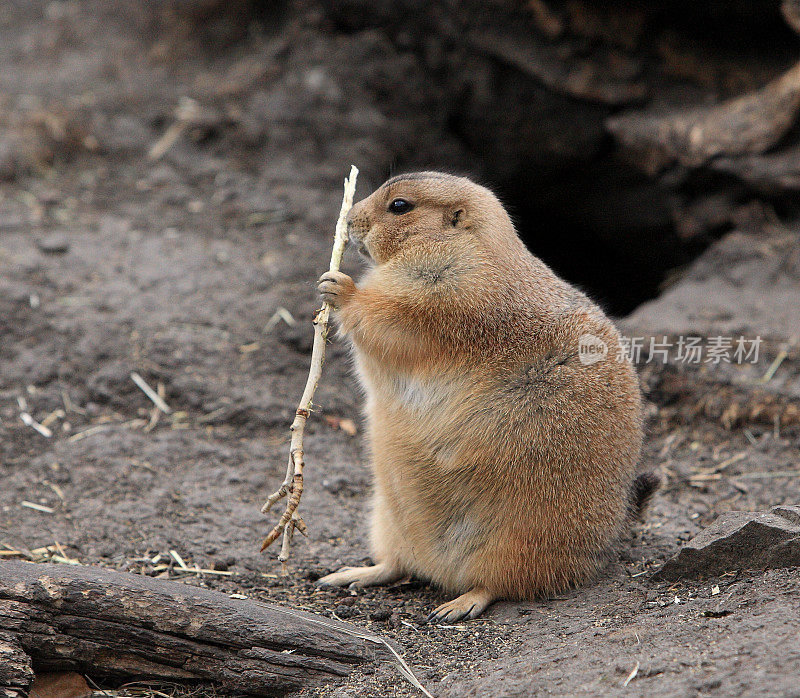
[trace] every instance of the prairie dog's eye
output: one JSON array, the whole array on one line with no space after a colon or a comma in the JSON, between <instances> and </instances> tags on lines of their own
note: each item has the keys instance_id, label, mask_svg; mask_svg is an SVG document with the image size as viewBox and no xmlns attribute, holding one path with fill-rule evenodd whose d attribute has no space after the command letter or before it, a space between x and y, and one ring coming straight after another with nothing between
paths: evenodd
<instances>
[{"instance_id":1,"label":"prairie dog's eye","mask_svg":"<svg viewBox=\"0 0 800 698\"><path fill-rule=\"evenodd\" d=\"M413 204L406 200L401 198L397 198L392 201L389 206L388 210L392 213L399 215L406 213L413 209Z\"/></svg>"}]
</instances>

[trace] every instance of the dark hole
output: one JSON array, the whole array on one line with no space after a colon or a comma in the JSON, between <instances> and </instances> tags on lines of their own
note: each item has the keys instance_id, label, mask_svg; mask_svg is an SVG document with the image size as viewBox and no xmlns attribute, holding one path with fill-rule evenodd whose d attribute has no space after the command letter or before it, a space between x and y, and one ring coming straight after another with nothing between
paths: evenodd
<instances>
[{"instance_id":1,"label":"dark hole","mask_svg":"<svg viewBox=\"0 0 800 698\"><path fill-rule=\"evenodd\" d=\"M529 249L563 277L586 292L612 315L621 316L629 313L642 303L658 296L665 280L672 271L689 263L704 250L710 240L685 241L678 236L662 192L650 191L654 186L635 173L622 170L603 172L591 169L549 183L527 182L522 172L513 182L500 182L495 186L515 221L519 233Z\"/></svg>"},{"instance_id":2,"label":"dark hole","mask_svg":"<svg viewBox=\"0 0 800 698\"><path fill-rule=\"evenodd\" d=\"M466 92L448 124L449 131L469 150L484 183L490 186L504 202L528 248L567 280L584 290L614 316L626 315L643 302L657 296L670 271L691 261L711 240L704 234L687 241L679 236L675 223L675 201L679 194L618 158L603 125L607 110L547 91L509 67L490 63L489 69L495 91L493 101L485 102L476 91Z\"/></svg>"},{"instance_id":3,"label":"dark hole","mask_svg":"<svg viewBox=\"0 0 800 698\"><path fill-rule=\"evenodd\" d=\"M782 17L777 0L712 0L700 3L688 0L660 4L644 0L632 3L610 0L591 5L606 33L593 34L578 22L551 46L542 39L531 42L521 15L497 2L488 13L485 3L462 3L475 11L463 22L474 35L499 38L496 46L478 41L475 47L447 26L448 9L413 17L420 37L411 32L397 45L415 54L428 69L418 93L423 94L428 81L434 81L432 122L464 152L451 163L454 171L471 171L501 196L527 246L564 278L587 292L612 315L621 316L659 295L676 270L690 263L732 225L734 210L750 196L739 182L669 163L653 179L623 160L623 149L613 138L607 122L614 113L718 102L729 96L746 93L778 75L796 60L796 36ZM649 94L647 104L582 97L557 87L563 76L553 65L578 70L584 58L603 76L606 53L631 57L631 69ZM613 39L613 26L629 9L645 18L641 36L624 49ZM358 27L371 22L387 30L389 36L400 37L402 0L394 3L379 3L389 14L358 15ZM406 163L398 152L398 169L447 169L448 161L423 150ZM566 1L546 3L565 17L570 16ZM331 10L346 26L344 12ZM610 71L610 84L615 84L616 72ZM741 66L737 71L724 68L730 64Z\"/></svg>"}]
</instances>

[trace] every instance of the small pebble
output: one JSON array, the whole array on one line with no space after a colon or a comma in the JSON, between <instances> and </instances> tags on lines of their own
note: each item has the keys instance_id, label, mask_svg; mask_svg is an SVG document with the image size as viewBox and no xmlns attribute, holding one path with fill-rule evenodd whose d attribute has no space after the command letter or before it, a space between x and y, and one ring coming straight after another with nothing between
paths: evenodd
<instances>
[{"instance_id":1,"label":"small pebble","mask_svg":"<svg viewBox=\"0 0 800 698\"><path fill-rule=\"evenodd\" d=\"M352 483L348 478L341 476L328 478L323 479L322 484L323 488L332 494L339 494L352 492Z\"/></svg>"},{"instance_id":2,"label":"small pebble","mask_svg":"<svg viewBox=\"0 0 800 698\"><path fill-rule=\"evenodd\" d=\"M64 234L60 233L53 233L40 238L36 241L37 247L42 253L52 255L58 255L67 253L70 248L69 242Z\"/></svg>"},{"instance_id":3,"label":"small pebble","mask_svg":"<svg viewBox=\"0 0 800 698\"><path fill-rule=\"evenodd\" d=\"M384 607L385 608L380 608L373 611L369 614L370 619L376 621L387 621L391 617L392 613L392 609Z\"/></svg>"},{"instance_id":4,"label":"small pebble","mask_svg":"<svg viewBox=\"0 0 800 698\"><path fill-rule=\"evenodd\" d=\"M338 617L342 618L346 618L350 617L354 614L354 610L348 606L341 604L336 607L334 612Z\"/></svg>"}]
</instances>

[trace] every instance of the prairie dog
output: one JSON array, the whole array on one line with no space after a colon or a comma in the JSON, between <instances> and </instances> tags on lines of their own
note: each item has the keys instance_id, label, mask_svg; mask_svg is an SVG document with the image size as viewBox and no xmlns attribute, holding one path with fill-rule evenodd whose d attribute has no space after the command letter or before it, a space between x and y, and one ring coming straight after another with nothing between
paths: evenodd
<instances>
[{"instance_id":1,"label":"prairie dog","mask_svg":"<svg viewBox=\"0 0 800 698\"><path fill-rule=\"evenodd\" d=\"M554 593L586 581L602 566L630 519L657 486L655 476L635 476L642 440L642 406L637 378L630 362L618 360L619 334L610 320L585 295L561 279L526 249L499 200L487 189L461 177L432 171L396 176L353 207L347 219L351 238L374 263L358 285L342 272L327 272L318 283L321 296L333 304L339 329L351 342L358 376L366 394L365 410L375 483L370 540L375 566L342 569L321 579L320 584L365 586L389 583L410 574L432 581L458 597L434 610L429 620L450 621L478 616L495 599L526 599ZM579 341L590 334L610 347L607 359L588 364L579 360Z\"/></svg>"}]
</instances>

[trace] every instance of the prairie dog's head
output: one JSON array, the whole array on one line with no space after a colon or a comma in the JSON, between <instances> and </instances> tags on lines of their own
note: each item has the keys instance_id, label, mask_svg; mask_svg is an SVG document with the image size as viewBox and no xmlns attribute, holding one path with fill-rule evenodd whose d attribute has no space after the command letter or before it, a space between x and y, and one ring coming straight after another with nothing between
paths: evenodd
<instances>
[{"instance_id":1,"label":"prairie dog's head","mask_svg":"<svg viewBox=\"0 0 800 698\"><path fill-rule=\"evenodd\" d=\"M421 172L396 176L390 179L369 196L354 205L348 216L348 231L354 243L378 264L385 263L409 245L423 244L427 241L467 243L470 238L480 237L487 243L516 239L513 224L497 198L492 192L466 178L438 172Z\"/></svg>"}]
</instances>

